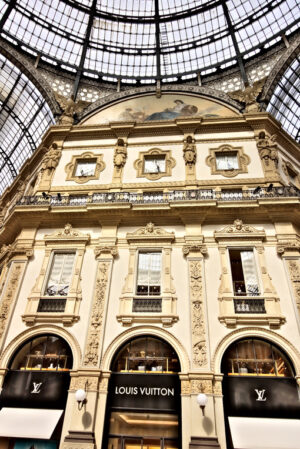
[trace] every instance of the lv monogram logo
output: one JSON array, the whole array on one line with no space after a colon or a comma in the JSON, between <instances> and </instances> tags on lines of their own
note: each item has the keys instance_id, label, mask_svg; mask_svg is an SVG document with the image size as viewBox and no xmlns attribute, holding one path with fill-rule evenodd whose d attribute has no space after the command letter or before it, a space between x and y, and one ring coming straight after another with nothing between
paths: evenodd
<instances>
[{"instance_id":1,"label":"lv monogram logo","mask_svg":"<svg viewBox=\"0 0 300 449\"><path fill-rule=\"evenodd\" d=\"M261 390L255 389L255 391L257 395L256 401L266 401L267 398L265 396L264 398L265 392L264 388L263 390Z\"/></svg>"},{"instance_id":2,"label":"lv monogram logo","mask_svg":"<svg viewBox=\"0 0 300 449\"><path fill-rule=\"evenodd\" d=\"M33 390L30 392L36 394L40 393L41 390L42 382L41 383L37 383L33 382Z\"/></svg>"}]
</instances>

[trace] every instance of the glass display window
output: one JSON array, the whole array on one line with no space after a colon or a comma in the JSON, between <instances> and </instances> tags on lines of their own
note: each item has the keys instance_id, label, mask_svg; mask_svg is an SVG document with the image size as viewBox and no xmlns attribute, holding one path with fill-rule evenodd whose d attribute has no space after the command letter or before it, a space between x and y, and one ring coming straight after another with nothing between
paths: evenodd
<instances>
[{"instance_id":1,"label":"glass display window","mask_svg":"<svg viewBox=\"0 0 300 449\"><path fill-rule=\"evenodd\" d=\"M236 342L228 348L224 356L222 367L223 373L229 376L260 376L283 377L293 377L293 372L290 363L287 358L277 347L270 343L259 339L247 339Z\"/></svg>"},{"instance_id":2,"label":"glass display window","mask_svg":"<svg viewBox=\"0 0 300 449\"><path fill-rule=\"evenodd\" d=\"M56 371L69 371L72 366L72 356L71 351L67 343L62 338L52 335L41 335L43 336L36 337L23 345L15 355L11 363L10 369L15 370L33 370Z\"/></svg>"}]
</instances>

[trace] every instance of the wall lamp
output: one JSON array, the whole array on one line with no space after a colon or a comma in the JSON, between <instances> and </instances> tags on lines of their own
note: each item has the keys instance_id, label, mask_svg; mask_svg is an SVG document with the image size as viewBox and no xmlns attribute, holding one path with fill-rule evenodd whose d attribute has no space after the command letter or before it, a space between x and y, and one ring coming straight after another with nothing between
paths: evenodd
<instances>
[{"instance_id":1,"label":"wall lamp","mask_svg":"<svg viewBox=\"0 0 300 449\"><path fill-rule=\"evenodd\" d=\"M198 394L197 399L196 397L197 402L200 407L202 411L203 416L205 415L204 411L206 404L207 406L208 399L207 395L203 393L199 393L201 394Z\"/></svg>"},{"instance_id":2,"label":"wall lamp","mask_svg":"<svg viewBox=\"0 0 300 449\"><path fill-rule=\"evenodd\" d=\"M86 395L87 397L86 386L85 389L78 389L75 393L75 397L78 404L78 410L81 410L84 404L87 402Z\"/></svg>"}]
</instances>

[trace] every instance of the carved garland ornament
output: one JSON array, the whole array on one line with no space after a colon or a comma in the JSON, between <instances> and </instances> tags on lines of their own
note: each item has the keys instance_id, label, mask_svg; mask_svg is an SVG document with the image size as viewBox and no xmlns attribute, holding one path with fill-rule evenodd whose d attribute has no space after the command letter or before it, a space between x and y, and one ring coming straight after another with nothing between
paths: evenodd
<instances>
[{"instance_id":1,"label":"carved garland ornament","mask_svg":"<svg viewBox=\"0 0 300 449\"><path fill-rule=\"evenodd\" d=\"M19 281L21 276L21 272L22 264L13 264L11 274L9 279L8 284L1 302L0 311L0 341L5 331L6 324L9 314L10 309L13 302L18 285L18 281Z\"/></svg>"},{"instance_id":2,"label":"carved garland ornament","mask_svg":"<svg viewBox=\"0 0 300 449\"><path fill-rule=\"evenodd\" d=\"M189 260L190 291L191 305L192 329L193 362L195 366L201 367L207 363L207 353L205 333L205 328L203 304L202 293L202 272L201 274L202 265L200 260Z\"/></svg>"},{"instance_id":3,"label":"carved garland ornament","mask_svg":"<svg viewBox=\"0 0 300 449\"><path fill-rule=\"evenodd\" d=\"M105 297L107 289L110 265L110 262L99 262L96 284L96 288L92 308L92 312L89 325L89 329L87 342L86 351L84 359L84 366L97 366L99 359L99 344L102 327L104 309Z\"/></svg>"}]
</instances>

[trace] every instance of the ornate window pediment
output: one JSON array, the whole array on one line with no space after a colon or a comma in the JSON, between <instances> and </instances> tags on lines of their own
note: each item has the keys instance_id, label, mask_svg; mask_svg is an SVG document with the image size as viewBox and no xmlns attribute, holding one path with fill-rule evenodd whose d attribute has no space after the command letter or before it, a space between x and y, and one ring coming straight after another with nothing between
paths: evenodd
<instances>
[{"instance_id":1,"label":"ornate window pediment","mask_svg":"<svg viewBox=\"0 0 300 449\"><path fill-rule=\"evenodd\" d=\"M99 179L100 172L105 169L105 164L102 159L104 155L97 155L91 152L87 152L76 156L72 156L72 159L70 163L66 165L65 170L67 174L66 181L74 181L77 183L82 184L87 182L93 180Z\"/></svg>"},{"instance_id":2,"label":"ornate window pediment","mask_svg":"<svg viewBox=\"0 0 300 449\"><path fill-rule=\"evenodd\" d=\"M206 159L206 163L211 169L211 174L215 175L218 174L222 175L226 177L234 177L239 174L248 172L247 167L250 162L249 156L245 154L242 147L233 147L230 145L226 144L221 146L218 148L212 148L208 150L210 154Z\"/></svg>"}]
</instances>

